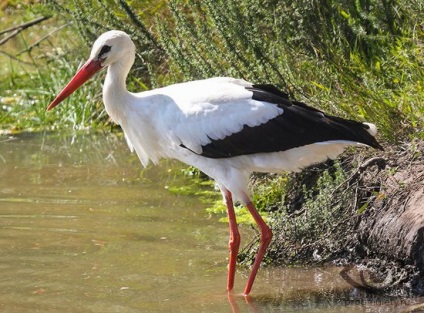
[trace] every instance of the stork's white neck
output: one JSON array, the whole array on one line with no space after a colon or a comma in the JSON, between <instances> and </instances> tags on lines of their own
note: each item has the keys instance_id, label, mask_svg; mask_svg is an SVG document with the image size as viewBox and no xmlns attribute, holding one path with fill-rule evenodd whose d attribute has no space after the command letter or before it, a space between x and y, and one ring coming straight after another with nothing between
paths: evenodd
<instances>
[{"instance_id":1,"label":"stork's white neck","mask_svg":"<svg viewBox=\"0 0 424 313\"><path fill-rule=\"evenodd\" d=\"M122 118L125 114L126 109L129 103L131 95L126 88L126 79L131 68L134 62L134 55L131 57L123 58L109 65L103 88L103 99L106 110L113 120L119 124L121 124Z\"/></svg>"}]
</instances>

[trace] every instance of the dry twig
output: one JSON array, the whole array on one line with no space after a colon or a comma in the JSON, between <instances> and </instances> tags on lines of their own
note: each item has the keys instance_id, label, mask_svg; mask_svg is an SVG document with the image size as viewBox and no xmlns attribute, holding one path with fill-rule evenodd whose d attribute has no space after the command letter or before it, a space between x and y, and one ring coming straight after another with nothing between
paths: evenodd
<instances>
[{"instance_id":1,"label":"dry twig","mask_svg":"<svg viewBox=\"0 0 424 313\"><path fill-rule=\"evenodd\" d=\"M11 33L2 39L0 41L0 45L2 45L12 38L14 37L24 30L32 26L42 22L48 19L52 16L43 16L28 22L9 28L2 31L0 31L0 35L11 32Z\"/></svg>"}]
</instances>

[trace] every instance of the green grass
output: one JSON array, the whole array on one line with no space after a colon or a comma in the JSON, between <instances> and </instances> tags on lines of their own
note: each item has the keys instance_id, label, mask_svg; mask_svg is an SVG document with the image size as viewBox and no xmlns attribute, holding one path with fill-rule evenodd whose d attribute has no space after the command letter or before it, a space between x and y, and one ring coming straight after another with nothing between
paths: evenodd
<instances>
[{"instance_id":1,"label":"green grass","mask_svg":"<svg viewBox=\"0 0 424 313\"><path fill-rule=\"evenodd\" d=\"M88 48L100 33L109 29L118 28L129 32L137 45L138 56L129 81L130 90L142 90L185 80L228 75L260 83L268 82L275 84L295 98L337 115L376 123L384 140L394 142L424 137L424 91L423 5L418 1L395 0L319 1L277 2L265 4L258 0L228 1L177 1L141 2L86 0L64 4L51 0L46 5L24 6L13 13L23 19L45 14L56 13L73 24L53 36L39 47L18 57L33 65L22 68L21 64L8 60L0 73L0 87L2 108L0 119L3 129L33 129L66 127L79 128L94 127L108 123L98 94L101 79L94 80L81 91L73 96L69 105L46 115L43 109L74 73L78 64L88 56ZM41 26L21 33L19 49L4 47L11 54L26 48L45 32ZM51 30L59 20L51 19L48 24ZM95 14L90 10L86 7L95 7ZM19 22L9 16L11 23Z\"/></svg>"},{"instance_id":2,"label":"green grass","mask_svg":"<svg viewBox=\"0 0 424 313\"><path fill-rule=\"evenodd\" d=\"M93 79L80 90L74 93L71 98L53 110L46 113L47 106L73 76L76 72L79 65L89 53L88 48L82 44L82 40L75 36L75 29L68 25L53 18L43 23L29 28L10 40L2 48L10 55L14 55L13 59L1 54L2 66L0 70L0 132L10 132L52 130L63 128L82 129L104 125L108 120L103 108L101 97L101 86L102 78ZM3 29L26 22L49 12L45 12L45 7L15 8L11 3L12 8L0 13L4 24ZM45 37L38 46L32 45ZM63 24L63 28L56 32L54 31Z\"/></svg>"},{"instance_id":3,"label":"green grass","mask_svg":"<svg viewBox=\"0 0 424 313\"><path fill-rule=\"evenodd\" d=\"M251 184L252 201L256 208L264 219L271 221L271 216L270 212L282 205L283 205L288 180L288 176L282 175L267 174L265 175L257 175L252 179ZM246 207L238 202L234 203L238 224L251 225L255 225L255 222L252 216ZM228 218L225 205L221 198L213 202L211 206L207 208L207 212L221 216L220 221L223 222L228 222Z\"/></svg>"},{"instance_id":4,"label":"green grass","mask_svg":"<svg viewBox=\"0 0 424 313\"><path fill-rule=\"evenodd\" d=\"M261 1L203 1L201 5L192 0L183 4L178 1L170 1L170 20L156 24L162 45L169 58L170 70L178 74L177 79L188 80L220 75L241 77L254 82L272 82L294 97L337 115L376 123L382 136L389 141L404 140L410 136L423 138L424 108L422 101L424 93L422 84L424 59L423 46L423 21L418 12L424 12L420 2L375 0L369 1L306 1L269 3L265 4Z\"/></svg>"},{"instance_id":5,"label":"green grass","mask_svg":"<svg viewBox=\"0 0 424 313\"><path fill-rule=\"evenodd\" d=\"M105 123L105 115L101 100L101 85L100 81L96 80L91 81L88 86L74 93L71 98L53 110L47 112L46 109L48 105L54 97L66 84L69 79L73 76L77 69L77 64L73 64L63 59L58 59L35 72L18 71L10 64L10 74L7 79L3 80L2 87L2 108L0 116L1 126L2 131L26 131L53 130L61 128L84 129L88 127L96 127Z\"/></svg>"}]
</instances>

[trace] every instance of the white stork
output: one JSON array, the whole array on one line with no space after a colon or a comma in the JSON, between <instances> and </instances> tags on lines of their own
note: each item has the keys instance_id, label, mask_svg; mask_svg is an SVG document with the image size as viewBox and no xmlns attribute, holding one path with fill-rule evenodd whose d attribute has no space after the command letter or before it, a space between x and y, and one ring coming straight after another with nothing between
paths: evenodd
<instances>
[{"instance_id":1,"label":"white stork","mask_svg":"<svg viewBox=\"0 0 424 313\"><path fill-rule=\"evenodd\" d=\"M139 93L127 92L126 79L135 59L135 45L125 32L113 30L101 35L95 42L88 60L46 109L50 110L66 98L97 72L104 68L108 68L103 88L103 99L107 112L114 121L122 127L131 150L135 150L144 167L151 161L156 164L161 158L173 158L198 168L216 181L222 193L228 212L230 231L229 247L230 253L227 286L228 291L233 290L237 255L241 243L233 205L233 197L246 205L258 226L261 234L259 249L244 291L245 295L249 294L259 267L272 237L272 232L260 216L249 198L247 187L249 176L252 172L269 172L298 171L304 167L335 157L350 145L363 145L381 149L375 138L377 130L373 124L358 122L328 115L303 103L289 100L287 95L270 84L253 84L241 79L221 77L182 83Z\"/></svg>"}]
</instances>

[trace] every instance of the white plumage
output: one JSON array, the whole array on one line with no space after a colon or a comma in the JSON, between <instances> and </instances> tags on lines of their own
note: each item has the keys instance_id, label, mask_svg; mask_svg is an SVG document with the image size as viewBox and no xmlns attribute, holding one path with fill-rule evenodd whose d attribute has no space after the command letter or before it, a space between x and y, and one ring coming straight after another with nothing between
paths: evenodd
<instances>
[{"instance_id":1,"label":"white plumage","mask_svg":"<svg viewBox=\"0 0 424 313\"><path fill-rule=\"evenodd\" d=\"M136 150L144 166L146 166L149 159L156 163L160 157L169 157L178 158L182 150L179 144L182 144L195 153L202 154L202 146L214 140L221 139L238 132L246 125L253 127L264 123L282 113L284 111L274 104L252 100L252 93L244 88L253 85L243 80L221 77L173 85L137 94L130 94L126 103L115 101L111 101L105 97L104 101L108 112L113 119L122 126L132 147ZM123 107L128 107L129 114ZM142 138L138 136L149 137L149 139Z\"/></svg>"},{"instance_id":2,"label":"white plumage","mask_svg":"<svg viewBox=\"0 0 424 313\"><path fill-rule=\"evenodd\" d=\"M156 164L161 158L173 158L198 168L217 181L227 205L230 222L230 261L227 287L230 291L234 285L235 266L240 240L234 215L233 196L245 203L261 230L261 242L258 254L244 292L249 294L258 269L271 239L272 233L256 211L248 196L247 185L251 172L268 172L297 171L308 165L336 157L347 145L367 145L377 148L382 148L375 139L376 128L373 124L361 123L330 116L299 102L291 101L281 92L271 85L255 85L240 79L221 77L183 83L140 93L131 93L126 90L126 78L135 58L135 46L128 35L120 31L110 31L100 36L95 42L89 59L47 109L52 108L61 102L99 70L109 67L103 89L103 98L106 109L111 118L122 127L131 150L135 150L144 167L151 161Z\"/></svg>"}]
</instances>

